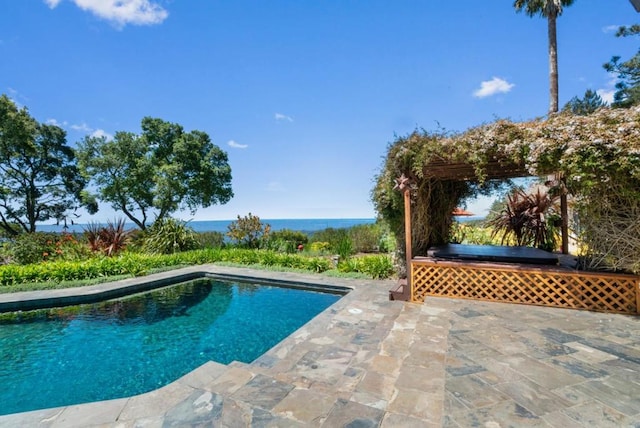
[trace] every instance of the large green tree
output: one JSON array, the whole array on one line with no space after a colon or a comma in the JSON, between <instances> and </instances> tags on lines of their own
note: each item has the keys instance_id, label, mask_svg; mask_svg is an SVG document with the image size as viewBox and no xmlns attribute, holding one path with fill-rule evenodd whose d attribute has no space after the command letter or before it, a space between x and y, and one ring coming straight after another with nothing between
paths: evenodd
<instances>
[{"instance_id":1,"label":"large green tree","mask_svg":"<svg viewBox=\"0 0 640 428\"><path fill-rule=\"evenodd\" d=\"M602 65L608 72L616 74L619 80L616 84L616 92L614 95L613 107L618 107L627 108L640 103L640 50L633 57L626 61L621 62L621 56L614 56L609 62ZM640 25L635 24L629 27L621 26L616 34L617 37L626 37L640 34Z\"/></svg>"},{"instance_id":2,"label":"large green tree","mask_svg":"<svg viewBox=\"0 0 640 428\"><path fill-rule=\"evenodd\" d=\"M84 175L91 178L98 192L98 199L111 204L114 209L120 211L144 231L151 220L162 220L175 211L187 209L194 213L197 208L226 203L233 197L231 185L231 170L226 152L213 144L207 134L196 130L186 133L182 126L155 118L145 117L142 121L142 133L138 135L130 132L117 132L112 140L102 137L87 137L79 144L78 155Z\"/></svg>"},{"instance_id":3,"label":"large green tree","mask_svg":"<svg viewBox=\"0 0 640 428\"><path fill-rule=\"evenodd\" d=\"M66 132L58 126L39 123L31 117L26 108L19 108L4 94L0 98L0 226L10 237L21 232L36 232L37 223L53 219L64 222L72 210L84 205L91 214L97 210L97 204L86 196L84 189L86 183L79 171L73 149L66 144Z\"/></svg>"},{"instance_id":4,"label":"large green tree","mask_svg":"<svg viewBox=\"0 0 640 428\"><path fill-rule=\"evenodd\" d=\"M563 107L563 111L570 111L574 114L579 115L587 115L592 113L598 109L606 104L599 95L594 91L590 89L586 89L585 93L583 98L574 97Z\"/></svg>"},{"instance_id":5,"label":"large green tree","mask_svg":"<svg viewBox=\"0 0 640 428\"><path fill-rule=\"evenodd\" d=\"M523 11L530 17L537 16L541 16L547 19L548 25L548 43L550 94L549 114L557 113L559 108L558 99L558 66L557 53L558 49L557 44L557 19L562 13L564 8L573 4L575 0L516 0L513 5L518 13Z\"/></svg>"}]
</instances>

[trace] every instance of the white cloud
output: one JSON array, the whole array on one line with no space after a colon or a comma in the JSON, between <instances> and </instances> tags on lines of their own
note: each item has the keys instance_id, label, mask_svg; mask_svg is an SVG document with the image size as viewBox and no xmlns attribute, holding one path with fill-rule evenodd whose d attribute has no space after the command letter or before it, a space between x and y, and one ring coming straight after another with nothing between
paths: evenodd
<instances>
[{"instance_id":1,"label":"white cloud","mask_svg":"<svg viewBox=\"0 0 640 428\"><path fill-rule=\"evenodd\" d=\"M50 118L45 121L46 124L57 126L59 127L63 127L67 126L68 122L64 121L61 123L57 121L57 120L53 118Z\"/></svg>"},{"instance_id":2,"label":"white cloud","mask_svg":"<svg viewBox=\"0 0 640 428\"><path fill-rule=\"evenodd\" d=\"M616 91L612 89L600 89L596 90L596 92L602 99L605 102L610 105L614 100L614 95Z\"/></svg>"},{"instance_id":3,"label":"white cloud","mask_svg":"<svg viewBox=\"0 0 640 428\"><path fill-rule=\"evenodd\" d=\"M275 113L275 116L274 116L277 121L284 121L293 122L293 118L292 118L289 116L279 113Z\"/></svg>"},{"instance_id":4,"label":"white cloud","mask_svg":"<svg viewBox=\"0 0 640 428\"><path fill-rule=\"evenodd\" d=\"M28 103L29 99L28 98L24 96L16 90L8 86L7 91L7 95L12 102L20 109L25 108L25 104ZM25 103L21 102L24 101Z\"/></svg>"},{"instance_id":5,"label":"white cloud","mask_svg":"<svg viewBox=\"0 0 640 428\"><path fill-rule=\"evenodd\" d=\"M89 133L94 131L93 129L89 127L86 123L83 123L79 125L71 125L70 128L75 131L81 132L85 132Z\"/></svg>"},{"instance_id":6,"label":"white cloud","mask_svg":"<svg viewBox=\"0 0 640 428\"><path fill-rule=\"evenodd\" d=\"M480 88L473 92L473 96L478 98L482 98L494 95L500 93L508 93L515 85L505 80L494 76L492 80L486 81L481 82Z\"/></svg>"},{"instance_id":7,"label":"white cloud","mask_svg":"<svg viewBox=\"0 0 640 428\"><path fill-rule=\"evenodd\" d=\"M613 33L617 32L617 31L620 26L621 25L609 25L604 27L603 26L602 31L605 33Z\"/></svg>"},{"instance_id":8,"label":"white cloud","mask_svg":"<svg viewBox=\"0 0 640 428\"><path fill-rule=\"evenodd\" d=\"M98 17L113 23L116 27L121 28L128 24L137 25L147 25L158 24L164 21L168 16L168 12L160 5L149 0L70 0L78 7L83 10L89 12ZM47 5L53 9L62 1L60 0L44 0Z\"/></svg>"},{"instance_id":9,"label":"white cloud","mask_svg":"<svg viewBox=\"0 0 640 428\"><path fill-rule=\"evenodd\" d=\"M266 190L269 192L284 192L285 190L284 186L280 182L276 181L272 181L267 184L267 186Z\"/></svg>"},{"instance_id":10,"label":"white cloud","mask_svg":"<svg viewBox=\"0 0 640 428\"><path fill-rule=\"evenodd\" d=\"M233 148L241 149L245 149L249 146L245 144L240 144L233 140L231 140L227 142L227 145Z\"/></svg>"},{"instance_id":11,"label":"white cloud","mask_svg":"<svg viewBox=\"0 0 640 428\"><path fill-rule=\"evenodd\" d=\"M105 137L106 139L107 140L112 140L113 138L113 136L105 131L101 129L97 129L91 133L90 136L93 137L98 137L96 138Z\"/></svg>"},{"instance_id":12,"label":"white cloud","mask_svg":"<svg viewBox=\"0 0 640 428\"><path fill-rule=\"evenodd\" d=\"M44 0L45 3L52 9L56 7L60 2L62 0Z\"/></svg>"}]
</instances>

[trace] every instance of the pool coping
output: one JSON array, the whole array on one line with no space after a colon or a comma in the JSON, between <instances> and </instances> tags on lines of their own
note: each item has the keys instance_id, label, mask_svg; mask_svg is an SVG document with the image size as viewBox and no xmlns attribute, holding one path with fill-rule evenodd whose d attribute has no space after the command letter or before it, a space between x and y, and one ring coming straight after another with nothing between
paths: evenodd
<instances>
[{"instance_id":1,"label":"pool coping","mask_svg":"<svg viewBox=\"0 0 640 428\"><path fill-rule=\"evenodd\" d=\"M237 274L226 274L212 271L202 266L196 266L163 272L142 277L137 277L111 282L107 282L90 286L65 288L50 290L40 290L0 294L0 313L20 311L25 311L94 303L123 297L197 279L208 278L215 278L235 280L246 282L254 280L267 284L278 284L285 287L315 290L336 294L345 294L352 290L348 287L328 284L314 284L301 281L281 280L256 276L248 276Z\"/></svg>"}]
</instances>

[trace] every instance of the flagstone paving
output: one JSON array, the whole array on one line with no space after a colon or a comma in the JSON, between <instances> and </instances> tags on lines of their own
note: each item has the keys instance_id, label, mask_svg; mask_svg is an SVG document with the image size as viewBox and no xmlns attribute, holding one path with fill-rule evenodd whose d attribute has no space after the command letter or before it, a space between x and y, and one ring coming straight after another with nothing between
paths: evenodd
<instances>
[{"instance_id":1,"label":"flagstone paving","mask_svg":"<svg viewBox=\"0 0 640 428\"><path fill-rule=\"evenodd\" d=\"M29 426L56 427L180 427L187 426L238 427L544 427L640 427L640 317L430 297L423 305L387 300L391 282L337 279L319 276L211 266L183 269L182 272L207 271L260 278L282 279L350 287L354 290L251 364L209 362L168 386L140 396L12 415L0 416L0 427ZM0 296L1 305L10 297Z\"/></svg>"}]
</instances>

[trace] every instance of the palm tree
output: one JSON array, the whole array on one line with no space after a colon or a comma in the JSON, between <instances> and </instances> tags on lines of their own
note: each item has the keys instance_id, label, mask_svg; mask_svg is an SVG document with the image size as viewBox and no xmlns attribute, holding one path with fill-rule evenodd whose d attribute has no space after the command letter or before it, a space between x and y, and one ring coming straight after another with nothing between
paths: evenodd
<instances>
[{"instance_id":1,"label":"palm tree","mask_svg":"<svg viewBox=\"0 0 640 428\"><path fill-rule=\"evenodd\" d=\"M524 11L527 15L531 17L539 15L547 19L548 23L549 57L550 101L549 110L550 115L559 111L558 94L558 73L557 50L557 38L556 23L557 17L561 15L564 7L568 7L574 3L574 0L515 0L514 5L517 12ZM568 210L566 193L562 184L563 190L560 197L561 203L561 210L562 224L561 228L562 242L562 253L568 254Z\"/></svg>"},{"instance_id":2,"label":"palm tree","mask_svg":"<svg viewBox=\"0 0 640 428\"><path fill-rule=\"evenodd\" d=\"M539 15L547 19L548 23L549 57L550 100L549 111L549 115L558 112L558 73L556 23L557 17L561 15L564 7L568 7L574 3L574 0L515 0L514 7L518 13L523 11L530 17Z\"/></svg>"}]
</instances>

